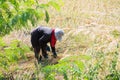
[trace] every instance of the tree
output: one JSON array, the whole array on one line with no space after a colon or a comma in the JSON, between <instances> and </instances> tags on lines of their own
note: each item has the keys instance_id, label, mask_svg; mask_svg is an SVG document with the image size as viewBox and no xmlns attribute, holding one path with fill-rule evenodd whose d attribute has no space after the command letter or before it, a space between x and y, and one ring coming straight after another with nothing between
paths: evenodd
<instances>
[{"instance_id":1,"label":"tree","mask_svg":"<svg viewBox=\"0 0 120 80\"><path fill-rule=\"evenodd\" d=\"M48 24L50 17L49 19L49 15L47 9L51 6L55 8L56 10L60 10L60 6L54 1L50 1L45 4L39 4L41 3L37 0L0 0L0 36L2 36L6 34L7 34L14 29L20 29L22 27L28 27L29 24L33 24L31 25L33 26L37 24L39 20L43 20L45 17L45 20Z\"/></svg>"}]
</instances>

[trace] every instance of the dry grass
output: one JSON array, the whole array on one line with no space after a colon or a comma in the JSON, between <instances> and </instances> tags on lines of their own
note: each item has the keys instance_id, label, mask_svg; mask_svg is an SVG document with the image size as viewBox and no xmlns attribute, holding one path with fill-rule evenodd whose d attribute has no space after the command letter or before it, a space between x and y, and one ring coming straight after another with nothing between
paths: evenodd
<instances>
[{"instance_id":1,"label":"dry grass","mask_svg":"<svg viewBox=\"0 0 120 80\"><path fill-rule=\"evenodd\" d=\"M89 0L74 0L70 1L68 0L64 0L66 1L62 1L64 2L64 6L62 8L60 12L56 13L54 10L50 11L51 17L52 17L49 25L51 26L55 26L70 27L75 28L79 26L84 26L88 24L94 23L97 24L112 25L114 26L119 25L120 19L119 14L120 10L119 6L120 8L120 1L118 0L95 0L97 1Z\"/></svg>"}]
</instances>

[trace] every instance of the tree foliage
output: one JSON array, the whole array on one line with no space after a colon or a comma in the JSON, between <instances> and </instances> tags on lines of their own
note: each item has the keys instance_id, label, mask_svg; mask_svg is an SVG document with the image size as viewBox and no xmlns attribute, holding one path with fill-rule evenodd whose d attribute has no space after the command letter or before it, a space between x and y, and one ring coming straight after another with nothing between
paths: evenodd
<instances>
[{"instance_id":1,"label":"tree foliage","mask_svg":"<svg viewBox=\"0 0 120 80\"><path fill-rule=\"evenodd\" d=\"M60 10L60 6L56 3L58 2L52 1L50 1L44 4L40 4L40 1L36 0L0 0L0 36L3 35L7 34L14 29L20 29L22 27L28 27L30 23L33 26L35 26L39 20L45 20L48 24L49 20L49 15L47 9L51 6L55 8L56 10Z\"/></svg>"}]
</instances>

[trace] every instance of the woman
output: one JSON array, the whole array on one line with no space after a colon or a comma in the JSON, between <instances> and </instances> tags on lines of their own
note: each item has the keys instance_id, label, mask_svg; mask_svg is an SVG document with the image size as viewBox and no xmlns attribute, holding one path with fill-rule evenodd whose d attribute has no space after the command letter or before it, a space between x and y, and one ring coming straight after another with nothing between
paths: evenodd
<instances>
[{"instance_id":1,"label":"woman","mask_svg":"<svg viewBox=\"0 0 120 80\"><path fill-rule=\"evenodd\" d=\"M40 50L42 50L42 54L44 58L48 58L47 50L49 50L50 51L49 45L48 47L47 44L48 43L50 42L50 44L52 51L54 57L56 58L57 56L55 48L55 45L57 40L61 41L62 39L62 37L64 34L63 30L59 29L52 29L48 27L43 27L41 26L37 28L31 32L31 43L34 50L35 55L35 59L36 58L38 62L41 61L42 57L41 54L39 57Z\"/></svg>"}]
</instances>

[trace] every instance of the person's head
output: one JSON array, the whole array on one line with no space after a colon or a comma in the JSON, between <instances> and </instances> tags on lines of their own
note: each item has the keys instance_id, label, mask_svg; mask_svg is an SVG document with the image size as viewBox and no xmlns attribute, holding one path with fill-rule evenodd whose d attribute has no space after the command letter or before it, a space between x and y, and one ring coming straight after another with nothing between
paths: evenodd
<instances>
[{"instance_id":1,"label":"person's head","mask_svg":"<svg viewBox=\"0 0 120 80\"><path fill-rule=\"evenodd\" d=\"M58 41L61 41L62 39L63 34L64 36L64 31L61 29L57 29L59 28L55 29L55 36Z\"/></svg>"}]
</instances>

